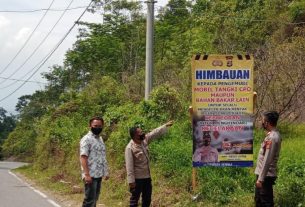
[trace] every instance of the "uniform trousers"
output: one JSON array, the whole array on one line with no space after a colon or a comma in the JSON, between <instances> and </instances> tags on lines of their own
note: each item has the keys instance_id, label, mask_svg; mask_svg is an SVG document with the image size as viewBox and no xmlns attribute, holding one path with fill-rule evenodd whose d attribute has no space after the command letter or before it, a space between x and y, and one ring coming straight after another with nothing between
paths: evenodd
<instances>
[{"instance_id":1,"label":"uniform trousers","mask_svg":"<svg viewBox=\"0 0 305 207\"><path fill-rule=\"evenodd\" d=\"M256 207L273 207L274 205L273 186L275 183L276 177L267 177L269 176L265 177L264 181L262 184L262 188L259 188L255 187L255 201ZM256 181L258 177L259 176L257 176Z\"/></svg>"},{"instance_id":2,"label":"uniform trousers","mask_svg":"<svg viewBox=\"0 0 305 207\"><path fill-rule=\"evenodd\" d=\"M130 201L130 207L136 207L138 206L138 202L141 195L142 193L142 207L149 207L151 202L152 189L151 178L146 178L142 179L135 179L136 187L131 189L130 190L131 194Z\"/></svg>"}]
</instances>

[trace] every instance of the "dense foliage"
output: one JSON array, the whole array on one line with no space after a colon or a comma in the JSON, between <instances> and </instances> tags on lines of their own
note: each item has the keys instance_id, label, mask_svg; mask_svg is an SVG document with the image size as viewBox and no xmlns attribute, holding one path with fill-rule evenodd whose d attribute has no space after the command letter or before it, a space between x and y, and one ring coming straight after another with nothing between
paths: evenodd
<instances>
[{"instance_id":1,"label":"dense foliage","mask_svg":"<svg viewBox=\"0 0 305 207\"><path fill-rule=\"evenodd\" d=\"M2 146L5 140L8 137L9 133L13 131L16 126L16 117L12 115L7 115L7 111L1 107L0 108L0 161L2 158Z\"/></svg>"},{"instance_id":2,"label":"dense foliage","mask_svg":"<svg viewBox=\"0 0 305 207\"><path fill-rule=\"evenodd\" d=\"M176 203L191 206L177 197L166 199L169 187L172 194L189 194L191 187L191 127L187 110L191 102L190 60L192 55L199 53L243 54L252 53L255 57L255 89L258 93L257 107L256 115L266 109L275 109L281 113L281 122L304 121L305 81L305 22L305 0L250 1L246 0L213 1L205 0L190 1L182 0L170 0L165 8L158 8L158 14L155 21L154 74L154 90L149 101L143 101L144 91L145 45L145 17L141 4L134 1L96 1L92 13L103 7L103 24L79 23L83 26L73 48L67 52L63 66L53 66L51 72L43 74L48 83L45 89L30 95L20 97L16 108L20 114L16 129L9 136L3 146L3 152L8 156L15 156L32 161L36 170L52 170L75 183L79 182L78 144L81 137L87 132L88 120L92 115L103 115L106 121L106 127L103 135L107 141L108 155L114 177L112 199L125 200L126 196L124 181L125 180L123 151L129 139L128 128L136 124L142 124L147 132L170 119L175 120L175 124L167 135L151 145L152 172L157 179L155 185L161 185L158 180L164 180L164 188L157 188L154 204L162 206L172 206ZM251 206L254 180L253 169L223 169L206 168L198 170L198 203L202 201L216 205ZM301 146L304 126L297 129L284 128L284 145L280 163L280 177L276 189L277 203L282 206L305 205L304 153L302 149L294 149L294 145ZM263 135L258 131L255 136L257 146Z\"/></svg>"}]
</instances>

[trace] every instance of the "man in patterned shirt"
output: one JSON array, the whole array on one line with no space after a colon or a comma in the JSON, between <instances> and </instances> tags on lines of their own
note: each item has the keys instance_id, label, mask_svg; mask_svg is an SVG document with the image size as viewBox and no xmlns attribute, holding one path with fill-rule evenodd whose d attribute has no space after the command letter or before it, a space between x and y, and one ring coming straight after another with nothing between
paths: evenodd
<instances>
[{"instance_id":1,"label":"man in patterned shirt","mask_svg":"<svg viewBox=\"0 0 305 207\"><path fill-rule=\"evenodd\" d=\"M278 113L274 111L266 112L263 115L262 127L267 131L267 135L262 143L258 156L256 170L255 168L255 173L257 177L256 182L255 197L256 207L273 207L274 205L273 186L277 177L277 164L279 159L279 155L281 147L281 140L280 135L276 128L279 117Z\"/></svg>"},{"instance_id":2,"label":"man in patterned shirt","mask_svg":"<svg viewBox=\"0 0 305 207\"><path fill-rule=\"evenodd\" d=\"M105 180L109 180L108 170L108 166L107 162L106 157L105 145L102 139L99 135L102 131L104 124L104 120L99 117L92 117L89 122L90 131L81 139L80 144L80 158L82 174L82 178L84 182L85 186L85 196L82 207L96 207L96 203L99 197L101 186L102 176Z\"/></svg>"}]
</instances>

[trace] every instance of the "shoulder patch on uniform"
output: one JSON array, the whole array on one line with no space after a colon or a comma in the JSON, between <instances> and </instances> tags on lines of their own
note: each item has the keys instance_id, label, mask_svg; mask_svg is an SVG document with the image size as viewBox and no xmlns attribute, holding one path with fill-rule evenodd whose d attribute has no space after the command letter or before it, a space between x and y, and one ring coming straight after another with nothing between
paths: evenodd
<instances>
[{"instance_id":1,"label":"shoulder patch on uniform","mask_svg":"<svg viewBox=\"0 0 305 207\"><path fill-rule=\"evenodd\" d=\"M270 140L266 141L265 142L266 149L270 149L272 144L272 141Z\"/></svg>"}]
</instances>

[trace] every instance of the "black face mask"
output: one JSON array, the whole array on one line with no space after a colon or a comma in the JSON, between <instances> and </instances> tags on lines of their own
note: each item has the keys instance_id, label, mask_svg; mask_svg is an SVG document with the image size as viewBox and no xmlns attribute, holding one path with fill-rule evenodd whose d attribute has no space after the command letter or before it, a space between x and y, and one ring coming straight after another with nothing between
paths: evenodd
<instances>
[{"instance_id":1,"label":"black face mask","mask_svg":"<svg viewBox=\"0 0 305 207\"><path fill-rule=\"evenodd\" d=\"M93 134L98 135L102 132L102 128L100 127L91 127L91 131Z\"/></svg>"},{"instance_id":2,"label":"black face mask","mask_svg":"<svg viewBox=\"0 0 305 207\"><path fill-rule=\"evenodd\" d=\"M209 140L205 140L204 142L204 146L209 146L210 145L210 141Z\"/></svg>"},{"instance_id":3,"label":"black face mask","mask_svg":"<svg viewBox=\"0 0 305 207\"><path fill-rule=\"evenodd\" d=\"M142 133L139 138L141 139L139 140L144 140L145 139L145 135L146 134Z\"/></svg>"}]
</instances>

